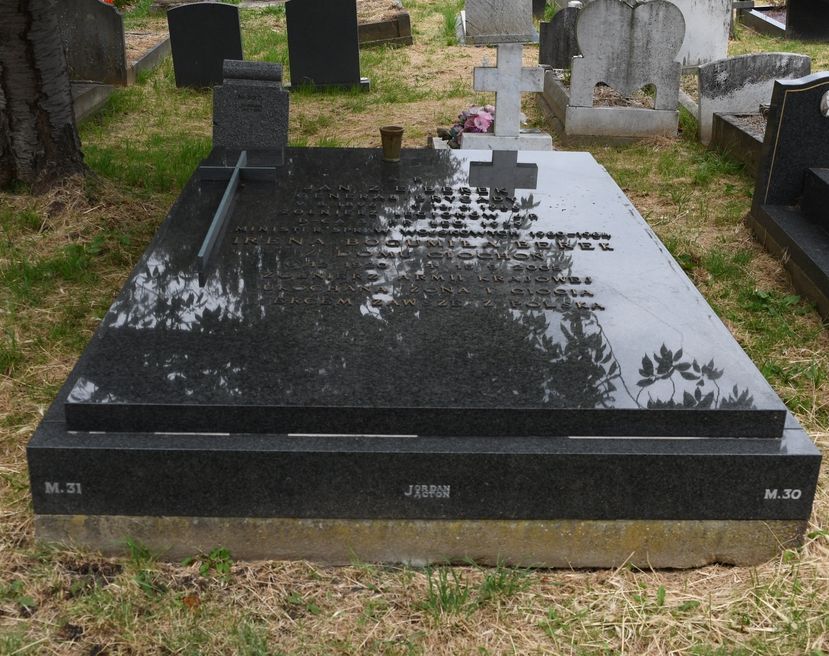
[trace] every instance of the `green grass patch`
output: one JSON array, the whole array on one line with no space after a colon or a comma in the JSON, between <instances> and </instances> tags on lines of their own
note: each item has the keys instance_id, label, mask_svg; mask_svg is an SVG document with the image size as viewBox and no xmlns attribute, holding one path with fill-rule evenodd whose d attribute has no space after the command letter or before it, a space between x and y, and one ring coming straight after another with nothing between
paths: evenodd
<instances>
[{"instance_id":1,"label":"green grass patch","mask_svg":"<svg viewBox=\"0 0 829 656\"><path fill-rule=\"evenodd\" d=\"M211 146L211 138L201 136L172 135L157 134L149 137L141 146L126 142L113 145L99 146L90 144L85 150L85 161L92 170L105 177L132 187L141 188L155 192L175 191L181 188L190 177L200 161L209 153Z\"/></svg>"}]
</instances>

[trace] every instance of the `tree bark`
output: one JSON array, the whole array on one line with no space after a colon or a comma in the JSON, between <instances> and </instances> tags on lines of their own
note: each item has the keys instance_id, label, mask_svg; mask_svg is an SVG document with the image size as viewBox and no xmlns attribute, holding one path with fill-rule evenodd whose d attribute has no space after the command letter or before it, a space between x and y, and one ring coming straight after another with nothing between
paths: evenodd
<instances>
[{"instance_id":1,"label":"tree bark","mask_svg":"<svg viewBox=\"0 0 829 656\"><path fill-rule=\"evenodd\" d=\"M18 182L29 184L36 190L42 190L69 175L85 171L75 122L65 54L58 30L53 0L0 0L0 188Z\"/></svg>"}]
</instances>

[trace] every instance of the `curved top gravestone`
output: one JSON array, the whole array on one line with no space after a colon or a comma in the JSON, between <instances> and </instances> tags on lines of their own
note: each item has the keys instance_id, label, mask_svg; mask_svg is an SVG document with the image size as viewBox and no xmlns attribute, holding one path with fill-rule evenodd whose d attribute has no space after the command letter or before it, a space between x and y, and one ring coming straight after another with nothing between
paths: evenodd
<instances>
[{"instance_id":1,"label":"curved top gravestone","mask_svg":"<svg viewBox=\"0 0 829 656\"><path fill-rule=\"evenodd\" d=\"M115 7L100 0L76 0L72 2L61 2L55 3L60 34L67 56L67 64L71 80L83 80L124 85L127 81L127 64L125 51L123 17Z\"/></svg>"},{"instance_id":2,"label":"curved top gravestone","mask_svg":"<svg viewBox=\"0 0 829 656\"><path fill-rule=\"evenodd\" d=\"M539 64L546 65L559 69L570 68L573 57L580 54L576 34L576 25L580 11L579 7L570 6L558 11L549 22L541 22L540 27Z\"/></svg>"},{"instance_id":3,"label":"curved top gravestone","mask_svg":"<svg viewBox=\"0 0 829 656\"><path fill-rule=\"evenodd\" d=\"M623 95L629 95L646 85L653 84L656 88L655 109L676 110L681 66L675 59L684 39L685 23L681 10L666 0L642 2L634 0L594 0L581 11L576 27L577 39L583 58L574 58L570 102L571 106L592 107L593 89L597 83L605 83Z\"/></svg>"},{"instance_id":4,"label":"curved top gravestone","mask_svg":"<svg viewBox=\"0 0 829 656\"><path fill-rule=\"evenodd\" d=\"M176 83L177 87L209 87L223 83L223 60L243 60L240 20L238 6L209 2L183 5L169 10L167 16Z\"/></svg>"},{"instance_id":5,"label":"curved top gravestone","mask_svg":"<svg viewBox=\"0 0 829 656\"><path fill-rule=\"evenodd\" d=\"M756 113L760 105L770 102L774 80L799 78L809 74L811 69L811 58L805 55L790 53L754 53L723 59L698 67L699 104L698 109L699 139L706 145L711 139L714 113Z\"/></svg>"}]
</instances>

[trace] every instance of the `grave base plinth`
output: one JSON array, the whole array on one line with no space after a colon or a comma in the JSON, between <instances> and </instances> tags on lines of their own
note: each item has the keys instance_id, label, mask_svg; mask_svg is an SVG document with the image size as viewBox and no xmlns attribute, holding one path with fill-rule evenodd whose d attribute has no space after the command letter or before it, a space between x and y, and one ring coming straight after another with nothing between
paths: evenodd
<instances>
[{"instance_id":1,"label":"grave base plinth","mask_svg":"<svg viewBox=\"0 0 829 656\"><path fill-rule=\"evenodd\" d=\"M545 75L543 92L538 95L539 106L553 130L560 135L564 143L579 143L582 139L629 140L658 136L672 137L676 136L678 127L678 112L674 110L662 110L628 107L579 107L570 105L570 94L556 73L548 71Z\"/></svg>"},{"instance_id":2,"label":"grave base plinth","mask_svg":"<svg viewBox=\"0 0 829 656\"><path fill-rule=\"evenodd\" d=\"M511 137L498 136L490 133L464 133L461 137L461 148L467 149L490 150L517 150L522 151L526 150L543 151L553 150L552 136L539 130L526 129L520 131L519 135Z\"/></svg>"},{"instance_id":3,"label":"grave base plinth","mask_svg":"<svg viewBox=\"0 0 829 656\"><path fill-rule=\"evenodd\" d=\"M686 568L718 563L746 566L759 564L775 556L780 550L799 547L807 523L803 521L715 521L623 520L612 521L580 520L364 520L269 518L84 516L46 515L36 517L36 531L40 540L99 550L106 554L118 555L126 552L125 535L145 545L162 559L175 561L223 545L238 559L305 559L329 565L346 565L358 562L380 562L419 565L450 562L531 567L618 567L624 564L644 568Z\"/></svg>"}]
</instances>

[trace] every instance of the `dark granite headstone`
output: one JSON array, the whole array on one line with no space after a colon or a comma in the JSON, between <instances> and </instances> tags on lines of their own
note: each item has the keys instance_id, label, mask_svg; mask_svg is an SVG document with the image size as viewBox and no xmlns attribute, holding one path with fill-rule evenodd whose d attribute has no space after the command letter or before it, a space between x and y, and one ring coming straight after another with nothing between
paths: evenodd
<instances>
[{"instance_id":1,"label":"dark granite headstone","mask_svg":"<svg viewBox=\"0 0 829 656\"><path fill-rule=\"evenodd\" d=\"M58 16L58 23L62 41L66 52L70 79L122 85L127 83L127 64L125 50L123 18L120 12L112 5L96 0L67 0L54 3L54 10Z\"/></svg>"},{"instance_id":2,"label":"dark granite headstone","mask_svg":"<svg viewBox=\"0 0 829 656\"><path fill-rule=\"evenodd\" d=\"M572 6L558 10L549 22L541 22L540 27L539 64L546 65L559 69L570 69L573 57L580 55L576 34L576 23L581 10Z\"/></svg>"},{"instance_id":3,"label":"dark granite headstone","mask_svg":"<svg viewBox=\"0 0 829 656\"><path fill-rule=\"evenodd\" d=\"M829 41L829 0L787 0L786 23L786 37L793 38L820 41Z\"/></svg>"},{"instance_id":4,"label":"dark granite headstone","mask_svg":"<svg viewBox=\"0 0 829 656\"><path fill-rule=\"evenodd\" d=\"M174 69L177 86L202 88L221 84L223 79L223 63L225 59L236 60L243 60L239 10L237 6L219 3L208 2L189 4L171 8L167 13Z\"/></svg>"},{"instance_id":5,"label":"dark granite headstone","mask_svg":"<svg viewBox=\"0 0 829 656\"><path fill-rule=\"evenodd\" d=\"M214 89L213 144L217 146L238 150L281 149L287 146L288 128L289 94L282 87L282 65L272 63L226 60L224 64L224 83Z\"/></svg>"},{"instance_id":6,"label":"dark granite headstone","mask_svg":"<svg viewBox=\"0 0 829 656\"><path fill-rule=\"evenodd\" d=\"M368 79L360 77L359 46L356 7L356 0L289 0L286 5L286 12L291 80L291 86L334 87L350 87L361 86L368 89Z\"/></svg>"},{"instance_id":7,"label":"dark granite headstone","mask_svg":"<svg viewBox=\"0 0 829 656\"><path fill-rule=\"evenodd\" d=\"M786 254L785 262L797 287L818 304L819 312L829 318L829 234L826 221L813 215L821 210L813 207L817 181L813 179L806 194L809 169L826 169L829 164L829 73L820 73L795 80L776 81L772 96L762 154L749 221L754 231L773 253Z\"/></svg>"},{"instance_id":8,"label":"dark granite headstone","mask_svg":"<svg viewBox=\"0 0 829 656\"><path fill-rule=\"evenodd\" d=\"M801 202L801 208L804 216L821 224L824 229L829 230L829 168L807 169L804 180L804 190Z\"/></svg>"},{"instance_id":9,"label":"dark granite headstone","mask_svg":"<svg viewBox=\"0 0 829 656\"><path fill-rule=\"evenodd\" d=\"M534 18L543 18L546 8L547 4L547 0L532 0L532 14Z\"/></svg>"}]
</instances>

